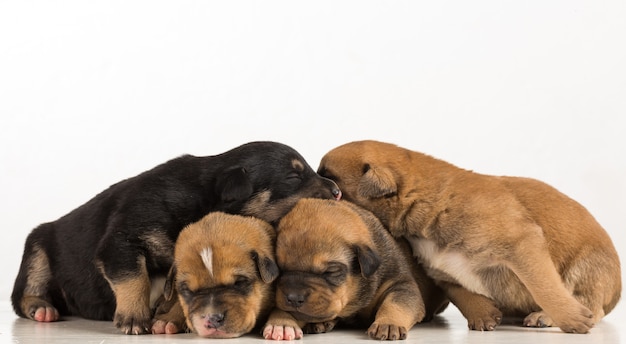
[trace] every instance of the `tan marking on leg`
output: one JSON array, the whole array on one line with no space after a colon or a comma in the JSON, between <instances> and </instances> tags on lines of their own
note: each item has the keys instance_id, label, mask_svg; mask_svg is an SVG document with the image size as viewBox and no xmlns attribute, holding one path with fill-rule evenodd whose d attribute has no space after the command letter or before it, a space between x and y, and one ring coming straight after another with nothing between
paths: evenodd
<instances>
[{"instance_id":1,"label":"tan marking on leg","mask_svg":"<svg viewBox=\"0 0 626 344\"><path fill-rule=\"evenodd\" d=\"M34 246L33 254L30 259L28 269L28 275L24 292L24 295L37 296L44 296L47 292L46 288L52 276L48 258L44 250L37 246Z\"/></svg>"},{"instance_id":2,"label":"tan marking on leg","mask_svg":"<svg viewBox=\"0 0 626 344\"><path fill-rule=\"evenodd\" d=\"M104 277L109 283L114 293L116 301L116 309L114 319L115 325L127 334L136 334L149 333L151 325L151 312L149 307L150 297L151 285L145 261L145 257L141 256L138 263L140 267L138 275L116 280L111 280L103 273ZM98 262L97 266L104 272L102 263Z\"/></svg>"}]
</instances>

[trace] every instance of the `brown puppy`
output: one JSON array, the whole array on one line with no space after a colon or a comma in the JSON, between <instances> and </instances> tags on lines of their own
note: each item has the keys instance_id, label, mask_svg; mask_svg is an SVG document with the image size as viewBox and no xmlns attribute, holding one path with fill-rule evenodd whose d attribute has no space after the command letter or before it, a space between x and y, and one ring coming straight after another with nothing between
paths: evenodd
<instances>
[{"instance_id":1,"label":"brown puppy","mask_svg":"<svg viewBox=\"0 0 626 344\"><path fill-rule=\"evenodd\" d=\"M302 199L279 223L277 230L276 256L281 275L277 281L276 304L279 309L272 313L264 330L264 338L269 339L296 339L302 337L302 330L316 333L329 331L341 320L369 325L368 334L373 339L406 339L407 331L417 322L430 318L448 305L443 293L423 271L418 270L407 245L402 249L373 214L348 202L329 202L313 199Z\"/></svg>"},{"instance_id":2,"label":"brown puppy","mask_svg":"<svg viewBox=\"0 0 626 344\"><path fill-rule=\"evenodd\" d=\"M349 143L332 150L323 157L318 173L335 180L341 189L345 198L370 210L380 218L394 236L408 238L418 258L468 320L470 329L491 330L500 322L502 315L525 316L524 325L541 327L556 325L566 332L585 333L598 321L612 310L620 298L621 288L620 263L615 249L608 235L583 206L542 182L524 178L487 176L464 170L426 155L381 142L363 141Z\"/></svg>"},{"instance_id":3,"label":"brown puppy","mask_svg":"<svg viewBox=\"0 0 626 344\"><path fill-rule=\"evenodd\" d=\"M260 319L265 319L274 302L274 291L272 284L279 272L274 259L274 229L270 224L257 218L215 212L209 214L199 221L186 227L180 234L175 244L174 261L165 289L166 298L173 299L174 287L178 295L178 302L168 306L166 311L157 311L153 328L154 333L175 333L182 329L185 322L188 328L202 337L221 338L231 338L240 336L251 331Z\"/></svg>"}]
</instances>

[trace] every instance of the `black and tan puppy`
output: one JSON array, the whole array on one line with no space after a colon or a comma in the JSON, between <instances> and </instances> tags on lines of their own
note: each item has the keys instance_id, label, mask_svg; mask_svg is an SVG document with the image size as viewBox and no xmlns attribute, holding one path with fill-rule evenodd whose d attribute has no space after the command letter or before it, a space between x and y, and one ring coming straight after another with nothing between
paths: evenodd
<instances>
[{"instance_id":1,"label":"black and tan puppy","mask_svg":"<svg viewBox=\"0 0 626 344\"><path fill-rule=\"evenodd\" d=\"M450 299L466 317L470 328L478 330L494 330L503 316L525 316L524 325L533 327L558 326L565 332L586 333L598 321L612 310L620 298L621 288L620 262L609 236L584 207L545 183L528 178L488 176L461 169L443 161L390 144L372 141L347 143L332 150L324 156L320 164L319 173L336 181L347 199L368 209L378 216L395 237L406 237L428 272L446 291Z\"/></svg>"},{"instance_id":2,"label":"black and tan puppy","mask_svg":"<svg viewBox=\"0 0 626 344\"><path fill-rule=\"evenodd\" d=\"M368 326L368 335L372 338L384 340L406 339L407 333L415 323L428 319L445 308L447 301L443 294L416 264L411 255L408 245L402 247L392 237L373 214L348 202L330 202L314 199L302 199L279 223L277 229L276 258L281 274L277 282L276 303L278 309L273 312L264 329L264 338L269 339L296 339L302 337L302 329L308 332L326 332L331 330L338 321Z\"/></svg>"},{"instance_id":3,"label":"black and tan puppy","mask_svg":"<svg viewBox=\"0 0 626 344\"><path fill-rule=\"evenodd\" d=\"M218 155L205 157L183 156L165 163L141 174L113 185L83 205L57 220L35 228L27 238L21 266L13 288L12 301L15 312L20 316L39 321L57 321L62 314L75 315L90 319L112 320L126 334L140 334L149 332L151 327L151 310L149 304L151 279L168 274L173 259L174 243L179 233L185 226L198 220L211 211L217 211L255 216L270 222L275 221L284 214L302 197L339 198L341 194L335 183L316 174L297 151L283 144L271 142L252 142Z\"/></svg>"},{"instance_id":4,"label":"black and tan puppy","mask_svg":"<svg viewBox=\"0 0 626 344\"><path fill-rule=\"evenodd\" d=\"M169 299L178 293L177 303L167 313L155 315L156 322L154 328L159 327L164 329L156 332L164 333L178 332L184 328L183 324L202 337L219 338L231 338L240 336L251 331L256 325L259 319L265 320L274 303L274 289L271 284L278 275L279 271L274 259L275 232L271 224L256 218L215 212L209 214L199 221L186 227L180 234L175 246L174 262L165 289L165 293ZM174 327L166 331L167 326Z\"/></svg>"}]
</instances>

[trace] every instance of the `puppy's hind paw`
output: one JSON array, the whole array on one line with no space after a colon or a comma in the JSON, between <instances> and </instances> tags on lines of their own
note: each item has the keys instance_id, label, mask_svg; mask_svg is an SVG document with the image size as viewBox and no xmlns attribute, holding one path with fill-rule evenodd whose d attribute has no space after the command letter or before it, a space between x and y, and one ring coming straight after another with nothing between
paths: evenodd
<instances>
[{"instance_id":1,"label":"puppy's hind paw","mask_svg":"<svg viewBox=\"0 0 626 344\"><path fill-rule=\"evenodd\" d=\"M407 337L407 329L402 326L398 326L391 324L379 324L375 322L369 328L367 332L369 337L373 339L382 340L405 340Z\"/></svg>"},{"instance_id":2,"label":"puppy's hind paw","mask_svg":"<svg viewBox=\"0 0 626 344\"><path fill-rule=\"evenodd\" d=\"M26 316L27 317L38 322L54 322L59 320L60 316L59 312L53 305L46 301L38 297L25 297L22 302L22 309Z\"/></svg>"},{"instance_id":3,"label":"puppy's hind paw","mask_svg":"<svg viewBox=\"0 0 626 344\"><path fill-rule=\"evenodd\" d=\"M287 326L267 324L263 331L263 335L264 339L271 340L292 340L301 339L303 336L303 331L299 327L295 326Z\"/></svg>"},{"instance_id":4,"label":"puppy's hind paw","mask_svg":"<svg viewBox=\"0 0 626 344\"><path fill-rule=\"evenodd\" d=\"M59 317L59 313L56 308L52 307L41 307L31 314L33 320L40 322L54 322L58 320L60 316Z\"/></svg>"}]
</instances>

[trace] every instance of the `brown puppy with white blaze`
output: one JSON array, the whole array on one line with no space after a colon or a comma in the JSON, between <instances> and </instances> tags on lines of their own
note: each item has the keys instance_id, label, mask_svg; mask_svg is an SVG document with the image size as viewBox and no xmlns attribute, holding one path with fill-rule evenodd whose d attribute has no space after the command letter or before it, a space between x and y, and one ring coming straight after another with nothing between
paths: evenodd
<instances>
[{"instance_id":1,"label":"brown puppy with white blaze","mask_svg":"<svg viewBox=\"0 0 626 344\"><path fill-rule=\"evenodd\" d=\"M167 330L163 329L159 332L175 333L181 330L185 321L188 328L202 337L219 338L229 338L238 337L251 331L260 319L265 320L274 303L274 290L272 283L279 273L274 257L275 232L270 224L257 218L215 212L207 215L199 221L186 227L180 234L176 242L173 265L165 289L166 298L172 298L175 290L178 295L178 302L165 313L155 315L155 327L174 326Z\"/></svg>"},{"instance_id":2,"label":"brown puppy with white blaze","mask_svg":"<svg viewBox=\"0 0 626 344\"><path fill-rule=\"evenodd\" d=\"M371 338L384 340L406 339L407 333L415 323L431 319L433 315L443 310L447 304L444 294L418 267L412 257L408 244L402 248L373 214L349 202L329 202L313 199L302 199L279 223L277 228L276 257L281 275L277 281L276 302L277 309L271 314L263 333L266 339L297 339L302 337L303 330L310 333L329 332L338 321L368 326L368 334Z\"/></svg>"},{"instance_id":3,"label":"brown puppy with white blaze","mask_svg":"<svg viewBox=\"0 0 626 344\"><path fill-rule=\"evenodd\" d=\"M406 237L411 243L414 253L467 319L470 329L493 330L504 316L525 316L524 325L533 327L558 326L565 332L586 333L618 303L621 291L621 278L619 258L609 236L584 207L545 183L528 178L488 176L461 169L438 159L391 144L373 141L360 141L346 144L333 149L322 158L318 172L336 182L342 190L344 198L372 211L386 226L395 237Z\"/></svg>"}]
</instances>

